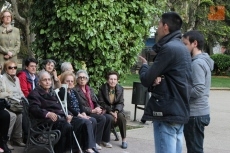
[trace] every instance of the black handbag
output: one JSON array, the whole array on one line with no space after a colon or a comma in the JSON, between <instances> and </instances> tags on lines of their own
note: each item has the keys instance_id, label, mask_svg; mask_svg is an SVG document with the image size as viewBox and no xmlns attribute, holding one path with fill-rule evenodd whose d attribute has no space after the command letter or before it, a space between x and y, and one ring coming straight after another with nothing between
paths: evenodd
<instances>
[{"instance_id":1,"label":"black handbag","mask_svg":"<svg viewBox=\"0 0 230 153\"><path fill-rule=\"evenodd\" d=\"M8 98L9 102L11 106L10 106L9 110L15 113L22 113L23 111L23 106L21 100L13 98Z\"/></svg>"},{"instance_id":2,"label":"black handbag","mask_svg":"<svg viewBox=\"0 0 230 153\"><path fill-rule=\"evenodd\" d=\"M5 108L9 109L10 107L10 103L4 98L0 98L0 110L4 110Z\"/></svg>"}]
</instances>

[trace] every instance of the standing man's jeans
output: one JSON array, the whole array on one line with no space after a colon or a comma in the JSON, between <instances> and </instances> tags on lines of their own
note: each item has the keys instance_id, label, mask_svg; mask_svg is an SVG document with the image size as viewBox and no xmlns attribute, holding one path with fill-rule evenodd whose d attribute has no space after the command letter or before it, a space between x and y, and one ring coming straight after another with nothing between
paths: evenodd
<instances>
[{"instance_id":1,"label":"standing man's jeans","mask_svg":"<svg viewBox=\"0 0 230 153\"><path fill-rule=\"evenodd\" d=\"M184 125L182 124L177 124L166 122L155 121L153 122L154 128L154 133L155 149L155 153L182 153L183 137L183 131Z\"/></svg>"},{"instance_id":2,"label":"standing man's jeans","mask_svg":"<svg viewBox=\"0 0 230 153\"><path fill-rule=\"evenodd\" d=\"M187 149L187 153L203 153L203 147L204 133L204 129L206 125L207 127L210 122L210 117L209 115L205 115L203 116L191 116L188 123L184 125L184 134L186 142Z\"/></svg>"}]
</instances>

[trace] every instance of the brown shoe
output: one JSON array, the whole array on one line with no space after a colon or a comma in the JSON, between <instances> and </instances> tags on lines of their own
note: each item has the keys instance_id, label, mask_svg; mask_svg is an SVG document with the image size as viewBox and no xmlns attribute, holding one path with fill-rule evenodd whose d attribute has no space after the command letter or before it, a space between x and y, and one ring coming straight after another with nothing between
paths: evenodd
<instances>
[{"instance_id":1,"label":"brown shoe","mask_svg":"<svg viewBox=\"0 0 230 153\"><path fill-rule=\"evenodd\" d=\"M22 138L18 138L16 139L11 140L13 141L13 145L14 144L21 147L25 147L26 146L25 143L24 144Z\"/></svg>"}]
</instances>

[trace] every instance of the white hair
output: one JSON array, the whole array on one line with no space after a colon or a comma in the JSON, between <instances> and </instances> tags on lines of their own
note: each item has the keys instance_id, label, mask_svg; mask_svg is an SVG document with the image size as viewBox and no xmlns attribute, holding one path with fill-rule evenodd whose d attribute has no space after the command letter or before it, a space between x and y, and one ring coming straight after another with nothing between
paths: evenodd
<instances>
[{"instance_id":1,"label":"white hair","mask_svg":"<svg viewBox=\"0 0 230 153\"><path fill-rule=\"evenodd\" d=\"M44 75L47 74L50 76L51 79L51 77L50 73L44 70L41 70L38 74L38 81L41 81Z\"/></svg>"},{"instance_id":2,"label":"white hair","mask_svg":"<svg viewBox=\"0 0 230 153\"><path fill-rule=\"evenodd\" d=\"M72 68L72 64L69 62L63 62L61 65L61 71L64 72L70 69L71 66Z\"/></svg>"},{"instance_id":3,"label":"white hair","mask_svg":"<svg viewBox=\"0 0 230 153\"><path fill-rule=\"evenodd\" d=\"M84 73L86 76L87 82L89 80L89 76L86 70L81 69L77 71L76 76L76 78L77 80L80 73Z\"/></svg>"}]
</instances>

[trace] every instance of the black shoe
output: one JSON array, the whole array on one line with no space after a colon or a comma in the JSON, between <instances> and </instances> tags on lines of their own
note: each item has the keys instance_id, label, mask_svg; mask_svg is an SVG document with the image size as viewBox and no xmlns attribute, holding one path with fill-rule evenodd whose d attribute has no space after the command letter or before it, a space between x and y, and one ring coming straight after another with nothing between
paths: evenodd
<instances>
[{"instance_id":1,"label":"black shoe","mask_svg":"<svg viewBox=\"0 0 230 153\"><path fill-rule=\"evenodd\" d=\"M27 137L26 135L23 139L23 143L26 144L27 144Z\"/></svg>"},{"instance_id":2,"label":"black shoe","mask_svg":"<svg viewBox=\"0 0 230 153\"><path fill-rule=\"evenodd\" d=\"M121 148L126 149L128 145L127 142L122 142L122 144Z\"/></svg>"},{"instance_id":3,"label":"black shoe","mask_svg":"<svg viewBox=\"0 0 230 153\"><path fill-rule=\"evenodd\" d=\"M96 147L91 149L96 153L100 153L97 149Z\"/></svg>"},{"instance_id":4,"label":"black shoe","mask_svg":"<svg viewBox=\"0 0 230 153\"><path fill-rule=\"evenodd\" d=\"M4 153L11 153L11 151L8 147L6 143L6 141L2 141L0 145L0 146L4 151Z\"/></svg>"}]
</instances>

